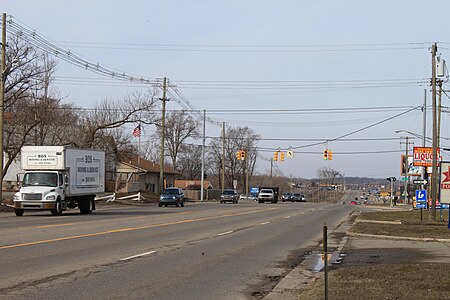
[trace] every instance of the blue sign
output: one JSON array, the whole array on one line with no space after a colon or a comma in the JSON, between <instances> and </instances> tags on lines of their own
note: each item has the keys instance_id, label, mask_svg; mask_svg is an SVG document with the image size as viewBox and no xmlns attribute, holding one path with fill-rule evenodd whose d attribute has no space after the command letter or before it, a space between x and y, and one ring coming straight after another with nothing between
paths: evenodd
<instances>
[{"instance_id":1,"label":"blue sign","mask_svg":"<svg viewBox=\"0 0 450 300\"><path fill-rule=\"evenodd\" d=\"M426 190L417 190L414 192L416 192L415 194L416 198L416 202L426 202L427 200L427 194Z\"/></svg>"},{"instance_id":2,"label":"blue sign","mask_svg":"<svg viewBox=\"0 0 450 300\"><path fill-rule=\"evenodd\" d=\"M427 204L425 203L416 203L416 208L419 209L425 209L427 208Z\"/></svg>"},{"instance_id":3,"label":"blue sign","mask_svg":"<svg viewBox=\"0 0 450 300\"><path fill-rule=\"evenodd\" d=\"M257 187L251 187L250 190L250 194L255 195L257 195L259 192L259 188Z\"/></svg>"}]
</instances>

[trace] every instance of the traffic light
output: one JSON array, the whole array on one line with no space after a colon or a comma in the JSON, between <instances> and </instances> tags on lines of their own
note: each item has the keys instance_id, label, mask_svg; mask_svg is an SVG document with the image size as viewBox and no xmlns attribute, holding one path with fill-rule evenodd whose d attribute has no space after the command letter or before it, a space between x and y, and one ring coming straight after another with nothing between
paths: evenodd
<instances>
[{"instance_id":1,"label":"traffic light","mask_svg":"<svg viewBox=\"0 0 450 300\"><path fill-rule=\"evenodd\" d=\"M328 160L332 160L333 158L333 152L330 150L328 150Z\"/></svg>"},{"instance_id":2,"label":"traffic light","mask_svg":"<svg viewBox=\"0 0 450 300\"><path fill-rule=\"evenodd\" d=\"M285 157L285 152L280 152L280 161L284 161Z\"/></svg>"},{"instance_id":3,"label":"traffic light","mask_svg":"<svg viewBox=\"0 0 450 300\"><path fill-rule=\"evenodd\" d=\"M278 151L274 152L273 160L276 161L278 160Z\"/></svg>"},{"instance_id":4,"label":"traffic light","mask_svg":"<svg viewBox=\"0 0 450 300\"><path fill-rule=\"evenodd\" d=\"M242 154L242 152L241 151L237 151L236 154L237 160L241 160Z\"/></svg>"},{"instance_id":5,"label":"traffic light","mask_svg":"<svg viewBox=\"0 0 450 300\"><path fill-rule=\"evenodd\" d=\"M328 160L328 150L324 150L323 153L323 158L324 160Z\"/></svg>"},{"instance_id":6,"label":"traffic light","mask_svg":"<svg viewBox=\"0 0 450 300\"><path fill-rule=\"evenodd\" d=\"M247 153L243 150L241 150L241 160L245 160L246 154Z\"/></svg>"}]
</instances>

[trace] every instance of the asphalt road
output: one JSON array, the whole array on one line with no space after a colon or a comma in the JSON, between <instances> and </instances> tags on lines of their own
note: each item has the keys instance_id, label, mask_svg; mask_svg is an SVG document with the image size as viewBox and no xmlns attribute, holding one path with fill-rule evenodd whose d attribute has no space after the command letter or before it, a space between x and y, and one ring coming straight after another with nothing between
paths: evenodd
<instances>
[{"instance_id":1,"label":"asphalt road","mask_svg":"<svg viewBox=\"0 0 450 300\"><path fill-rule=\"evenodd\" d=\"M325 221L330 231L344 220L353 208L348 205L325 205L314 203L293 203L263 204L248 201L237 204L187 203L184 208L148 206L103 208L90 215L80 215L77 210L68 211L61 216L53 217L47 212L25 212L24 217L17 217L12 213L0 214L0 299L256 299L269 289L299 261L307 250L316 245L322 236L322 226Z\"/></svg>"}]
</instances>

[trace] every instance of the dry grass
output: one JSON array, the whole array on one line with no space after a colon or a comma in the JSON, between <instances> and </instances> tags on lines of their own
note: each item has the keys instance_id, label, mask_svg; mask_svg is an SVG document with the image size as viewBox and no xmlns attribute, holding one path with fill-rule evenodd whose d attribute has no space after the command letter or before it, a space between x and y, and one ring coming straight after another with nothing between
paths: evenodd
<instances>
[{"instance_id":1,"label":"dry grass","mask_svg":"<svg viewBox=\"0 0 450 300\"><path fill-rule=\"evenodd\" d=\"M329 299L337 300L360 299L450 299L450 278L449 265L445 264L404 264L400 265L390 264L384 264L380 265L371 265L344 267L329 271L329 283L328 287ZM323 275L309 285L308 289L299 295L299 299L324 299L324 276Z\"/></svg>"},{"instance_id":2,"label":"dry grass","mask_svg":"<svg viewBox=\"0 0 450 300\"><path fill-rule=\"evenodd\" d=\"M381 212L374 212L362 213L357 220L395 221L401 221L401 224L384 224L359 222L352 227L350 231L356 233L361 233L378 235L397 236L401 236L417 238L427 238L450 239L450 231L447 226L447 222L429 221L428 218L428 213L425 211L422 222L420 219L420 212L416 210L417 211L403 211Z\"/></svg>"},{"instance_id":3,"label":"dry grass","mask_svg":"<svg viewBox=\"0 0 450 300\"><path fill-rule=\"evenodd\" d=\"M413 253L405 251L397 254L405 257L397 256L387 263L374 263L370 260L346 264L345 259L342 265L329 271L329 299L337 300L346 299L450 299L450 264L423 263L417 264ZM424 220L420 221L420 211L410 211L371 212L362 213L357 219L362 220L393 221L401 221L402 225L369 223L357 223L351 228L351 232L379 235L415 237L420 238L441 238L450 239L450 232L446 222L429 221L427 211L423 213ZM312 283L299 295L298 299L324 299L324 277L322 272L319 277ZM385 253L381 248L379 253ZM362 257L365 253L359 253ZM403 264L399 261L406 262Z\"/></svg>"}]
</instances>

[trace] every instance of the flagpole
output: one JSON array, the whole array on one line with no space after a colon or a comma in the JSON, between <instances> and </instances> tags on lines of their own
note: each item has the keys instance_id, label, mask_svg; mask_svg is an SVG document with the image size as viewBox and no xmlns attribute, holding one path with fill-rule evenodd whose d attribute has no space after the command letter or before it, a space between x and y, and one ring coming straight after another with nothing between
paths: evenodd
<instances>
[{"instance_id":1,"label":"flagpole","mask_svg":"<svg viewBox=\"0 0 450 300\"><path fill-rule=\"evenodd\" d=\"M141 134L139 134L138 141L138 156L137 160L138 174L138 182L140 182L139 177L140 160L140 148Z\"/></svg>"}]
</instances>

